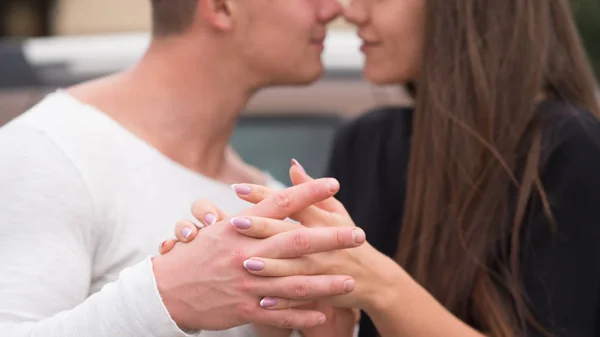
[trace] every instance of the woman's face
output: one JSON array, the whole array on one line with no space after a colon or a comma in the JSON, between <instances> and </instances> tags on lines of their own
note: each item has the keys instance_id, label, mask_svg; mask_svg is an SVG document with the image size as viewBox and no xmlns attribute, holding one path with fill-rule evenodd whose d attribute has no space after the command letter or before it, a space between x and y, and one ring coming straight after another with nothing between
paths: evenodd
<instances>
[{"instance_id":1,"label":"woman's face","mask_svg":"<svg viewBox=\"0 0 600 337\"><path fill-rule=\"evenodd\" d=\"M351 0L344 13L345 18L351 23L357 26L359 35L363 42L361 50L365 55L365 61L364 74L367 79L376 84L387 84L406 83L412 80L416 79L421 63L423 44L425 13L425 0Z\"/></svg>"}]
</instances>

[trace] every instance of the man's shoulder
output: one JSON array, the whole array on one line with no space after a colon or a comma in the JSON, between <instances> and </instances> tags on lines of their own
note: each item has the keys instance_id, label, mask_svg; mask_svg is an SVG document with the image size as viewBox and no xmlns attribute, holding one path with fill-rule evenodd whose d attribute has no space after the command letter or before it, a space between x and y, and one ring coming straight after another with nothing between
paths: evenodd
<instances>
[{"instance_id":1,"label":"man's shoulder","mask_svg":"<svg viewBox=\"0 0 600 337\"><path fill-rule=\"evenodd\" d=\"M89 110L90 108L63 92L58 91L49 95L25 112L0 128L0 155L3 159L2 169L29 172L36 175L40 179L48 176L44 173L52 170L70 172L74 175L98 175L104 172L116 149L125 147L120 139L113 137L115 132L111 127L109 122L99 114Z\"/></svg>"},{"instance_id":2,"label":"man's shoulder","mask_svg":"<svg viewBox=\"0 0 600 337\"><path fill-rule=\"evenodd\" d=\"M28 110L5 125L0 130L0 137L4 139L10 138L9 142L2 146L6 148L16 148L25 144L29 146L36 146L50 142L73 160L96 158L101 154L125 148L124 134L115 122L101 112L88 105L82 103L66 92L60 90L50 94ZM90 157L89 153L94 153L94 157Z\"/></svg>"},{"instance_id":3,"label":"man's shoulder","mask_svg":"<svg viewBox=\"0 0 600 337\"><path fill-rule=\"evenodd\" d=\"M6 128L17 127L26 127L50 134L67 134L71 131L87 127L87 125L91 125L90 115L87 111L88 107L66 93L62 91L56 91L48 95L36 104L1 128L0 133Z\"/></svg>"}]
</instances>

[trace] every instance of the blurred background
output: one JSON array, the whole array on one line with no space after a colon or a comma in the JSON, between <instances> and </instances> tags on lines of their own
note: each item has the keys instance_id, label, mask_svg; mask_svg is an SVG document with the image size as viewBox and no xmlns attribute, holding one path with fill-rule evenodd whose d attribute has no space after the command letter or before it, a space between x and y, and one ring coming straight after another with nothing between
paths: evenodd
<instances>
[{"instance_id":1,"label":"blurred background","mask_svg":"<svg viewBox=\"0 0 600 337\"><path fill-rule=\"evenodd\" d=\"M150 25L150 11L149 0L0 0L0 126L20 114L47 94L58 88L121 70L130 65L142 54L147 44ZM301 161L309 173L318 176L323 174L334 131L345 119L353 117L374 106L394 104L409 104L408 96L397 87L375 87L365 82L360 75L362 59L359 49L359 42L351 27L340 20L331 25L324 56L326 75L322 80L306 88L275 88L266 90L258 94L243 113L233 139L233 145L249 163L266 170L282 181L288 182L287 173L290 158L294 157ZM572 0L577 23L598 77L600 77L600 0Z\"/></svg>"}]
</instances>

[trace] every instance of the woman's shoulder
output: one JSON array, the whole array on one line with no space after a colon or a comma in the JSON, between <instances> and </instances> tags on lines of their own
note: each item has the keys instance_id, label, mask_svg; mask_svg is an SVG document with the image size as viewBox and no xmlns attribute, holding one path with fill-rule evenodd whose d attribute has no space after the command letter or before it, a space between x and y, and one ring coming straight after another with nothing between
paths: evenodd
<instances>
[{"instance_id":1,"label":"woman's shoulder","mask_svg":"<svg viewBox=\"0 0 600 337\"><path fill-rule=\"evenodd\" d=\"M338 179L343 185L338 197L350 208L357 199L369 198L382 192L382 186L389 184L399 184L397 190L403 190L404 179L400 179L407 165L412 121L412 109L399 107L381 107L369 111L354 119L346 122L338 131L336 135L327 171L327 175Z\"/></svg>"},{"instance_id":2,"label":"woman's shoulder","mask_svg":"<svg viewBox=\"0 0 600 337\"><path fill-rule=\"evenodd\" d=\"M579 163L585 162L588 165L592 165L600 169L600 120L590 110L583 108L562 100L547 100L540 105L538 109L538 117L542 126L546 133L545 138L545 145L548 157L546 168L549 169L560 167L570 171L577 168Z\"/></svg>"},{"instance_id":3,"label":"woman's shoulder","mask_svg":"<svg viewBox=\"0 0 600 337\"><path fill-rule=\"evenodd\" d=\"M543 115L541 121L546 134L542 146L542 157L540 177L546 191L554 206L578 209L589 207L591 212L600 217L600 213L594 213L600 204L600 121L590 110L562 101L555 100L544 102L538 112Z\"/></svg>"}]
</instances>

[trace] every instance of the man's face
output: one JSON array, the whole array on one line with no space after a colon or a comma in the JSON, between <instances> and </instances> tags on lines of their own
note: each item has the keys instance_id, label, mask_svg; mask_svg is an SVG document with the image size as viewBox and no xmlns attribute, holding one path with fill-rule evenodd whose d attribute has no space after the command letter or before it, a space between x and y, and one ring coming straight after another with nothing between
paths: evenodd
<instances>
[{"instance_id":1,"label":"man's face","mask_svg":"<svg viewBox=\"0 0 600 337\"><path fill-rule=\"evenodd\" d=\"M239 22L236 43L240 59L249 69L260 85L287 85L308 84L318 79L323 72L321 57L326 30L326 25L341 14L342 9L337 0L244 0L239 3L242 11Z\"/></svg>"}]
</instances>

